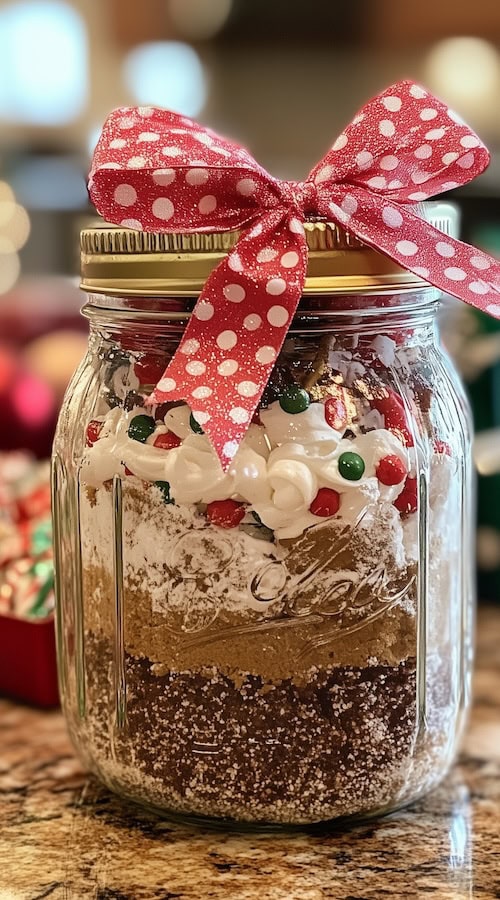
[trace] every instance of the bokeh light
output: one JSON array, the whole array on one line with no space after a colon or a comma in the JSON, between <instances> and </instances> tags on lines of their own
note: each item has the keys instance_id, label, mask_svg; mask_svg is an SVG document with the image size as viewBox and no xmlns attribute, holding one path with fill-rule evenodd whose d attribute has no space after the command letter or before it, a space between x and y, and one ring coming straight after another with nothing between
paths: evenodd
<instances>
[{"instance_id":1,"label":"bokeh light","mask_svg":"<svg viewBox=\"0 0 500 900\"><path fill-rule=\"evenodd\" d=\"M76 10L61 0L18 0L4 5L0 9L0 116L9 120L41 125L61 125L78 117L86 101L87 83L87 42L84 22Z\"/></svg>"},{"instance_id":2,"label":"bokeh light","mask_svg":"<svg viewBox=\"0 0 500 900\"><path fill-rule=\"evenodd\" d=\"M20 274L20 261L17 252L13 252L11 242L6 238L0 236L0 294L4 294L14 286Z\"/></svg>"},{"instance_id":3,"label":"bokeh light","mask_svg":"<svg viewBox=\"0 0 500 900\"><path fill-rule=\"evenodd\" d=\"M20 249L25 243L29 235L30 229L30 222L29 217L25 208L14 202L0 200L0 235L4 246L10 245L10 252Z\"/></svg>"},{"instance_id":4,"label":"bokeh light","mask_svg":"<svg viewBox=\"0 0 500 900\"><path fill-rule=\"evenodd\" d=\"M53 389L58 397L62 395L74 371L75 367L85 354L87 350L87 334L68 329L62 329L55 332L43 335L30 342L25 349L23 357L30 370L34 373Z\"/></svg>"},{"instance_id":5,"label":"bokeh light","mask_svg":"<svg viewBox=\"0 0 500 900\"><path fill-rule=\"evenodd\" d=\"M16 369L16 359L12 351L8 348L4 347L0 343L0 394L8 388L14 376Z\"/></svg>"},{"instance_id":6,"label":"bokeh light","mask_svg":"<svg viewBox=\"0 0 500 900\"><path fill-rule=\"evenodd\" d=\"M127 55L124 65L124 76L128 87L137 102L143 105L156 105L165 107L184 115L197 116L205 103L207 93L205 73L199 56L191 46L182 42L174 41L163 41L139 45Z\"/></svg>"},{"instance_id":7,"label":"bokeh light","mask_svg":"<svg viewBox=\"0 0 500 900\"><path fill-rule=\"evenodd\" d=\"M18 376L11 390L12 405L20 421L31 427L43 424L53 414L55 407L55 397L49 386L40 379L30 373L26 372Z\"/></svg>"},{"instance_id":8,"label":"bokeh light","mask_svg":"<svg viewBox=\"0 0 500 900\"><path fill-rule=\"evenodd\" d=\"M41 156L28 158L20 161L11 177L12 183L18 197L22 203L32 210L53 210L78 209L86 206L88 199L84 176L77 162L69 157L53 156Z\"/></svg>"},{"instance_id":9,"label":"bokeh light","mask_svg":"<svg viewBox=\"0 0 500 900\"><path fill-rule=\"evenodd\" d=\"M480 38L463 36L445 39L435 44L429 53L425 62L425 76L430 88L435 92L445 97L450 104L455 105L465 113L472 112L498 95L500 84L500 62L497 50L491 43Z\"/></svg>"},{"instance_id":10,"label":"bokeh light","mask_svg":"<svg viewBox=\"0 0 500 900\"><path fill-rule=\"evenodd\" d=\"M169 0L169 12L172 23L177 32L180 36L189 40L207 40L214 37L223 27L231 13L232 5L232 0Z\"/></svg>"},{"instance_id":11,"label":"bokeh light","mask_svg":"<svg viewBox=\"0 0 500 900\"><path fill-rule=\"evenodd\" d=\"M22 248L28 239L30 231L30 220L27 212L25 208L19 204L15 204L8 222L7 227L8 233L5 235L10 242L13 250L18 250Z\"/></svg>"},{"instance_id":12,"label":"bokeh light","mask_svg":"<svg viewBox=\"0 0 500 900\"><path fill-rule=\"evenodd\" d=\"M4 181L0 181L0 203L6 203L15 201L15 197L14 192L12 188L8 183Z\"/></svg>"},{"instance_id":13,"label":"bokeh light","mask_svg":"<svg viewBox=\"0 0 500 900\"><path fill-rule=\"evenodd\" d=\"M13 216L15 211L16 205L14 201L9 199L5 200L0 199L0 230L4 230L6 226L8 226Z\"/></svg>"},{"instance_id":14,"label":"bokeh light","mask_svg":"<svg viewBox=\"0 0 500 900\"><path fill-rule=\"evenodd\" d=\"M11 186L6 182L0 180L0 294L4 294L14 286L20 274L20 260L17 251L25 244L30 232L30 220L26 209L16 202L16 198Z\"/></svg>"}]
</instances>

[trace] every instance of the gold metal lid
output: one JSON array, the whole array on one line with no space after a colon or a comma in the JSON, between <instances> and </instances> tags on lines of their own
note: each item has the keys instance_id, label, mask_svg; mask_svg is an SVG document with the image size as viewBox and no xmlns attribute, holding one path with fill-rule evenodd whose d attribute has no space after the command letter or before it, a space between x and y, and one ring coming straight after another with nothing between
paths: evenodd
<instances>
[{"instance_id":1,"label":"gold metal lid","mask_svg":"<svg viewBox=\"0 0 500 900\"><path fill-rule=\"evenodd\" d=\"M129 296L197 296L210 273L236 242L239 232L204 234L174 234L141 232L114 226L102 221L94 227L81 230L81 288L90 293ZM384 255L361 243L357 238L332 222L305 222L305 229L309 255L304 294L393 292L423 289L426 283ZM455 235L457 228L457 211L452 205L437 202L421 205L420 214L445 234Z\"/></svg>"}]
</instances>

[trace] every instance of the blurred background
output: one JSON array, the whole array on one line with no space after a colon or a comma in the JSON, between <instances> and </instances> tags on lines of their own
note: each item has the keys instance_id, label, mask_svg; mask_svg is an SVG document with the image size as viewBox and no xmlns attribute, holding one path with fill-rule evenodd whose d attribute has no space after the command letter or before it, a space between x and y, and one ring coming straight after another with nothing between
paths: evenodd
<instances>
[{"instance_id":1,"label":"blurred background","mask_svg":"<svg viewBox=\"0 0 500 900\"><path fill-rule=\"evenodd\" d=\"M395 0L352 0L345 4L322 0L309 4L299 0L85 0L0 0L0 422L0 451L27 448L40 458L48 456L57 412L67 380L85 349L86 325L79 315L77 232L92 216L84 181L101 123L114 106L133 104L161 105L194 117L248 145L258 160L279 177L301 179L355 112L373 94L399 78L410 77L422 82L456 109L474 127L493 152L490 170L471 186L446 196L460 206L463 238L500 257L500 115L500 5L497 0L420 0L414 5ZM451 303L444 321L444 338L465 376L474 405L477 428L483 431L500 424L500 325ZM500 597L500 478L490 460L481 477L478 540L481 595Z\"/></svg>"}]
</instances>

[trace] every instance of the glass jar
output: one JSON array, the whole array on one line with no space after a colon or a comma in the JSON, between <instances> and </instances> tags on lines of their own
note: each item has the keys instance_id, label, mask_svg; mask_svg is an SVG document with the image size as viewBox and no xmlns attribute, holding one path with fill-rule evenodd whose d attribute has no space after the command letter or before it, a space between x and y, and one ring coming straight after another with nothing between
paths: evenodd
<instances>
[{"instance_id":1,"label":"glass jar","mask_svg":"<svg viewBox=\"0 0 500 900\"><path fill-rule=\"evenodd\" d=\"M387 812L416 799L442 778L453 759L469 697L471 650L471 575L470 434L464 395L435 335L436 291L324 222L306 226L311 261L304 297L243 444L225 476L204 432L184 402L146 408L143 404L175 350L206 273L231 245L235 235L159 236L101 228L82 234L84 283L89 290L90 348L69 388L55 438L53 462L58 642L62 700L74 745L85 763L115 792L172 815L259 825L288 825Z\"/></svg>"}]
</instances>

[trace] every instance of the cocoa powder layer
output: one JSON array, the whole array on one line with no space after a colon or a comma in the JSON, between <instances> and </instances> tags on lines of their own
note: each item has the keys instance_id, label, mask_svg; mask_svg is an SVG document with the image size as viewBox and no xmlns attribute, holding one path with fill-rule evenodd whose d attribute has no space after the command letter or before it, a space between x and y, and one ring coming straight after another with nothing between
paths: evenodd
<instances>
[{"instance_id":1,"label":"cocoa powder layer","mask_svg":"<svg viewBox=\"0 0 500 900\"><path fill-rule=\"evenodd\" d=\"M105 638L87 634L88 685L88 712L86 724L80 723L78 743L95 770L108 784L142 801L187 814L222 817L244 821L305 823L338 816L367 812L391 804L410 787L416 736L416 684L414 659L397 666L334 666L313 672L308 682L298 685L289 678L271 685L263 678L240 671L227 675L212 667L189 672L171 671L159 677L150 661L126 656L127 718L122 729L114 726L115 718L112 646Z\"/></svg>"}]
</instances>

